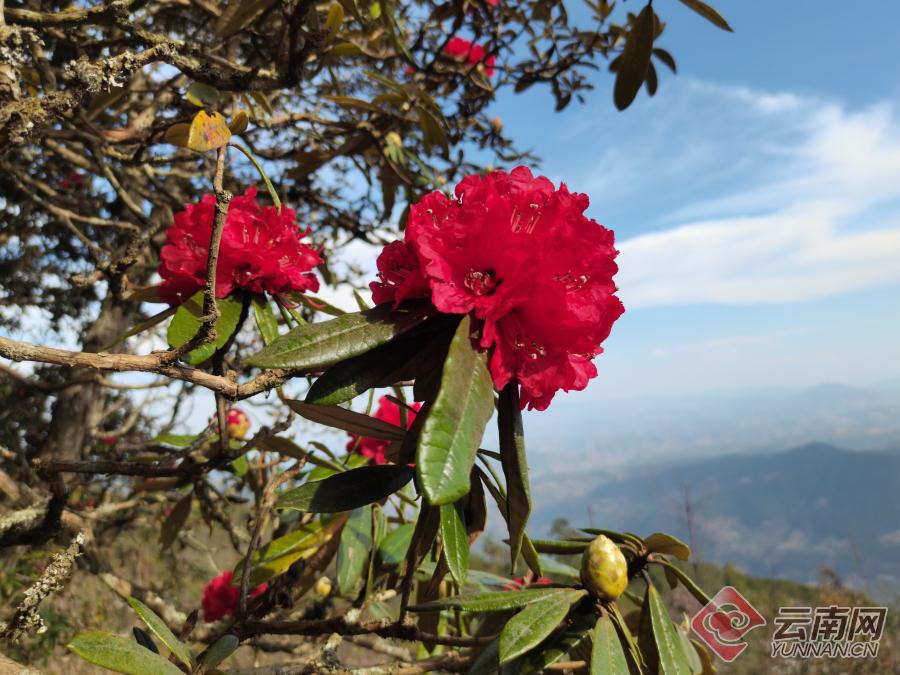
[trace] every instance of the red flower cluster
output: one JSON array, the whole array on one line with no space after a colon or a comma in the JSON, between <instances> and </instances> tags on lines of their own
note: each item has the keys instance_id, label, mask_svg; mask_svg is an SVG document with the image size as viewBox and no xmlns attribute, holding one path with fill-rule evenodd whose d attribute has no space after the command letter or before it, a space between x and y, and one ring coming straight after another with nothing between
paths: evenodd
<instances>
[{"instance_id":1,"label":"red flower cluster","mask_svg":"<svg viewBox=\"0 0 900 675\"><path fill-rule=\"evenodd\" d=\"M309 231L301 231L297 225L295 212L289 208L259 207L255 188L249 188L246 193L231 200L220 246L216 280L216 297L223 298L239 287L259 294L264 291L275 294L297 291L316 291L320 285L311 270L323 261L317 251L300 241ZM172 305L182 303L203 287L215 212L215 197L207 194L199 203L187 205L184 211L177 213L173 225L169 228L158 271L163 280L159 293L164 300Z\"/></svg>"},{"instance_id":2,"label":"red flower cluster","mask_svg":"<svg viewBox=\"0 0 900 675\"><path fill-rule=\"evenodd\" d=\"M240 587L232 585L233 573L230 569L226 571L209 581L203 589L202 602L203 617L205 621L212 622L231 615L237 610L240 596ZM250 596L255 597L267 591L267 584L263 583L250 592Z\"/></svg>"},{"instance_id":3,"label":"red flower cluster","mask_svg":"<svg viewBox=\"0 0 900 675\"><path fill-rule=\"evenodd\" d=\"M347 445L347 451L355 450L362 455L369 458L376 464L383 464L388 463L385 454L391 441L364 437L360 438L354 434L350 434L350 439ZM384 395L379 401L374 417L378 419L401 427L401 419L399 406ZM416 403L411 406L415 412L407 409L407 424L411 425L421 407L420 403Z\"/></svg>"},{"instance_id":4,"label":"red flower cluster","mask_svg":"<svg viewBox=\"0 0 900 675\"><path fill-rule=\"evenodd\" d=\"M492 350L489 367L498 391L515 378L521 386L521 406L545 410L558 390L582 390L598 372L591 359L602 352L601 346L624 309L617 296L613 276L617 271L614 233L583 215L589 201L586 195L569 192L564 183L557 190L546 177L535 177L526 167L518 167L510 173L496 171L484 176L467 176L456 188L456 200L434 191L411 208L404 241L387 245L378 259L379 281L371 283L374 301L399 303L410 298L429 297L440 312L459 314L472 313L484 322L480 346Z\"/></svg>"},{"instance_id":5,"label":"red flower cluster","mask_svg":"<svg viewBox=\"0 0 900 675\"><path fill-rule=\"evenodd\" d=\"M455 36L449 40L443 51L448 56L453 59L461 62L465 62L472 66L483 63L485 74L489 77L493 76L496 57L492 55L485 57L486 52L483 46L475 44L468 40Z\"/></svg>"}]
</instances>

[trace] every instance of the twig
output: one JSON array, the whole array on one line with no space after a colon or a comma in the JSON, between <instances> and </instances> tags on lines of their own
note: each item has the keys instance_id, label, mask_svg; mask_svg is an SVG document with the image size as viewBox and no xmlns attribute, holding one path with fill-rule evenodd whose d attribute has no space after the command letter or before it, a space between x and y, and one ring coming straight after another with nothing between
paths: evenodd
<instances>
[{"instance_id":1,"label":"twig","mask_svg":"<svg viewBox=\"0 0 900 675\"><path fill-rule=\"evenodd\" d=\"M292 467L272 479L265 488L248 548L244 559L240 587L239 606L237 615L240 619L246 615L247 605L247 597L249 590L253 554L259 543L262 530L268 518L277 496L276 492L279 487L296 475L305 463L302 459Z\"/></svg>"},{"instance_id":2,"label":"twig","mask_svg":"<svg viewBox=\"0 0 900 675\"><path fill-rule=\"evenodd\" d=\"M40 579L25 591L25 597L8 624L3 625L0 634L3 639L15 642L26 635L45 631L46 627L39 613L40 604L53 593L62 589L64 583L70 575L76 558L81 554L81 547L86 539L83 533L78 533L65 551L54 555L53 559L42 574Z\"/></svg>"}]
</instances>

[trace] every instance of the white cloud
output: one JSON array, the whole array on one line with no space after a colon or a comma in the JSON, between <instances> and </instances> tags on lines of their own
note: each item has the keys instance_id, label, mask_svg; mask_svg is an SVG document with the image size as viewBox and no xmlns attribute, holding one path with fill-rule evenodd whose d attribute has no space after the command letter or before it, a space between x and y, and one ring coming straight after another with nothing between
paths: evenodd
<instances>
[{"instance_id":1,"label":"white cloud","mask_svg":"<svg viewBox=\"0 0 900 675\"><path fill-rule=\"evenodd\" d=\"M764 95L741 89L716 88L734 101L755 104L752 114L765 119L752 144L744 143L738 147L747 154L757 147L757 156L739 158L754 168L743 176L743 186L723 198L698 200L676 212L676 226L622 241L618 282L625 305L632 307L701 303L742 304L800 302L869 288L900 283L900 123L895 108L885 103L855 112L840 105L786 94ZM708 169L728 171L737 158L722 153ZM736 150L725 145L726 154Z\"/></svg>"}]
</instances>

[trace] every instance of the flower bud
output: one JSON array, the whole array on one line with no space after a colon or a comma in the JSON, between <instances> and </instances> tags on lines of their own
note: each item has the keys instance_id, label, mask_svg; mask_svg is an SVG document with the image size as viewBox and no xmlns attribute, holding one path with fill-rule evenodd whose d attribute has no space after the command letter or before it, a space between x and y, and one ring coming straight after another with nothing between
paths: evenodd
<instances>
[{"instance_id":1,"label":"flower bud","mask_svg":"<svg viewBox=\"0 0 900 675\"><path fill-rule=\"evenodd\" d=\"M325 599L331 594L332 588L332 583L328 576L322 576L317 581L314 588L316 595L320 598Z\"/></svg>"},{"instance_id":2,"label":"flower bud","mask_svg":"<svg viewBox=\"0 0 900 675\"><path fill-rule=\"evenodd\" d=\"M491 122L491 126L495 134L496 133L500 133L503 127L503 120L498 116L493 118Z\"/></svg>"},{"instance_id":3,"label":"flower bud","mask_svg":"<svg viewBox=\"0 0 900 675\"><path fill-rule=\"evenodd\" d=\"M616 544L606 536L600 535L594 539L583 553L581 568L581 579L583 584L595 595L601 599L611 601L617 599L625 590L628 584L628 568L626 559Z\"/></svg>"},{"instance_id":4,"label":"flower bud","mask_svg":"<svg viewBox=\"0 0 900 675\"><path fill-rule=\"evenodd\" d=\"M227 426L229 437L239 440L243 439L246 435L250 427L250 421L248 416L241 410L237 408L233 408L228 411L227 418Z\"/></svg>"}]
</instances>

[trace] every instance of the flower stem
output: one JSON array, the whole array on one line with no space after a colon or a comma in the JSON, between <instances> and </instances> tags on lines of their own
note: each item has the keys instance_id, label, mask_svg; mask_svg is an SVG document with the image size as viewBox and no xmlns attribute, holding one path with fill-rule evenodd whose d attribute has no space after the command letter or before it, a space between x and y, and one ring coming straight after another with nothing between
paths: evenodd
<instances>
[{"instance_id":1,"label":"flower stem","mask_svg":"<svg viewBox=\"0 0 900 675\"><path fill-rule=\"evenodd\" d=\"M229 143L229 146L237 149L243 153L255 167L265 183L268 192L279 214L281 210L281 202L270 180L261 165L249 150L240 144L236 143Z\"/></svg>"}]
</instances>

